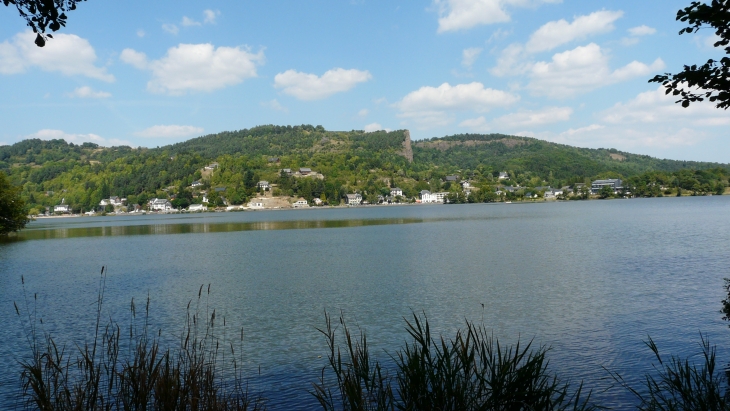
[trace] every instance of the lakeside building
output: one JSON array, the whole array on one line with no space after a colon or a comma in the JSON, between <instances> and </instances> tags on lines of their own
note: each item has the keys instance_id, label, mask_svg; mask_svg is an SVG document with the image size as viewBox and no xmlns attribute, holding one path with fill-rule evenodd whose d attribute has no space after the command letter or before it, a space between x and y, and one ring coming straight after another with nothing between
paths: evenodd
<instances>
[{"instance_id":1,"label":"lakeside building","mask_svg":"<svg viewBox=\"0 0 730 411\"><path fill-rule=\"evenodd\" d=\"M403 191L401 188L395 187L390 189L390 196L392 197L403 196Z\"/></svg>"},{"instance_id":2,"label":"lakeside building","mask_svg":"<svg viewBox=\"0 0 730 411\"><path fill-rule=\"evenodd\" d=\"M155 211L168 211L172 210L172 206L169 200L157 198L154 198L149 201L149 206L150 210Z\"/></svg>"},{"instance_id":3,"label":"lakeside building","mask_svg":"<svg viewBox=\"0 0 730 411\"><path fill-rule=\"evenodd\" d=\"M353 193L355 194L347 194L345 198L346 204L351 205L360 205L362 202L362 195L358 193Z\"/></svg>"},{"instance_id":4,"label":"lakeside building","mask_svg":"<svg viewBox=\"0 0 730 411\"><path fill-rule=\"evenodd\" d=\"M257 183L258 188L259 188L264 191L266 191L270 189L270 185L268 181L262 180Z\"/></svg>"},{"instance_id":5,"label":"lakeside building","mask_svg":"<svg viewBox=\"0 0 730 411\"><path fill-rule=\"evenodd\" d=\"M305 199L301 198L299 200L292 204L292 207L295 208L304 208L309 207L309 205L307 201Z\"/></svg>"},{"instance_id":6,"label":"lakeside building","mask_svg":"<svg viewBox=\"0 0 730 411\"><path fill-rule=\"evenodd\" d=\"M68 204L61 204L53 207L53 213L56 213L67 214L71 212L70 207Z\"/></svg>"},{"instance_id":7,"label":"lakeside building","mask_svg":"<svg viewBox=\"0 0 730 411\"><path fill-rule=\"evenodd\" d=\"M597 194L605 186L610 186L614 193L616 193L622 189L622 179L604 179L602 180L596 180L592 182L591 186L591 190L592 194Z\"/></svg>"},{"instance_id":8,"label":"lakeside building","mask_svg":"<svg viewBox=\"0 0 730 411\"><path fill-rule=\"evenodd\" d=\"M199 211L206 211L207 209L208 208L204 205L202 204L192 204L188 207L188 211L194 212Z\"/></svg>"},{"instance_id":9,"label":"lakeside building","mask_svg":"<svg viewBox=\"0 0 730 411\"><path fill-rule=\"evenodd\" d=\"M424 190L420 192L421 203L444 203L447 196L448 196L448 192L444 192L432 193L427 190Z\"/></svg>"}]
</instances>

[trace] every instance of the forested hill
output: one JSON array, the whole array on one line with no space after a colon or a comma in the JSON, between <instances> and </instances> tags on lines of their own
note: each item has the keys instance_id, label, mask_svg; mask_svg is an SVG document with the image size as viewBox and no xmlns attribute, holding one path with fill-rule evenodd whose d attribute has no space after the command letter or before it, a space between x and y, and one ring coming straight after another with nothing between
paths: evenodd
<instances>
[{"instance_id":1,"label":"forested hill","mask_svg":"<svg viewBox=\"0 0 730 411\"><path fill-rule=\"evenodd\" d=\"M509 171L514 183L558 186L600 177L629 177L653 171L670 172L682 169L703 170L713 168L729 169L725 164L664 160L607 149L582 149L529 138L494 134L487 135L467 134L411 142L406 130L367 133L353 130L348 132L328 131L320 126L266 126L208 135L160 148L100 147L91 143L76 145L60 140L26 140L10 146L0 146L0 170L9 175L12 182L23 187L23 195L31 207L54 206L64 200L76 210L96 207L101 199L113 196L128 197L132 203L141 203L152 197L186 196L193 203L188 187L198 179L208 187L223 187L228 202L241 203L254 195L258 179L280 184L282 194L325 197L337 201L344 193L356 191L369 194L387 193L390 185L400 186L410 197L422 189L442 189L438 182L451 173L490 185L498 171ZM282 168L308 167L323 175L323 179L286 180L279 174ZM212 172L205 172L202 168L214 162L220 165Z\"/></svg>"}]
</instances>

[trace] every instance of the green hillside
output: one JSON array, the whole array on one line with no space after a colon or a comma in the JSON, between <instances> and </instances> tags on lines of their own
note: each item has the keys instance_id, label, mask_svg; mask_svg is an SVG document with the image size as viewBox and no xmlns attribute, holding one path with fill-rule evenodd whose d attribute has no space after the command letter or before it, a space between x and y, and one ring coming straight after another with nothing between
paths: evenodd
<instances>
[{"instance_id":1,"label":"green hillside","mask_svg":"<svg viewBox=\"0 0 730 411\"><path fill-rule=\"evenodd\" d=\"M494 134L486 135L464 134L411 142L406 130L368 133L353 130L348 132L328 131L320 126L266 126L209 135L155 149L122 147L103 148L91 143L76 145L60 140L26 140L13 145L0 147L0 170L6 173L14 184L23 186L22 194L29 206L37 209L58 204L63 200L75 210L87 210L97 207L101 199L112 196L127 197L130 204L143 204L151 197L175 198L177 207L201 201L200 189L208 189L212 202L220 204L223 196L232 204L243 203L256 194L258 180L267 180L278 185L275 194L312 198L319 197L333 204L337 204L345 193L357 191L371 199L388 194L390 185L400 186L408 197L416 196L420 190L451 190L450 184L443 181L448 174L469 178L479 187L489 188L497 183L495 177L501 171L508 171L511 177L508 183L529 187L544 185L558 187L595 178L630 178L651 186L653 181L679 181L675 174L680 170L691 175L686 185L704 187L713 192L720 183L727 184L727 164L665 160L606 149L582 149L529 138ZM286 168L296 170L301 167L309 167L323 178L296 178L282 175L281 170ZM218 167L212 171L204 171L203 167L217 161ZM204 185L195 191L189 188L194 181L201 181Z\"/></svg>"}]
</instances>

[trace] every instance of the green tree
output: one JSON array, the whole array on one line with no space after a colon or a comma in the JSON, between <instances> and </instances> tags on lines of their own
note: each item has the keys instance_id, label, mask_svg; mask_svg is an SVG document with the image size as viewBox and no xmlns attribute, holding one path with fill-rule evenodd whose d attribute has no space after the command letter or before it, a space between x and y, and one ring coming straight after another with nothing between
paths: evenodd
<instances>
[{"instance_id":1,"label":"green tree","mask_svg":"<svg viewBox=\"0 0 730 411\"><path fill-rule=\"evenodd\" d=\"M710 4L694 1L687 7L677 12L676 20L689 25L679 31L680 35L687 33L696 33L703 28L711 28L718 38L713 47L722 47L726 55L719 60L709 59L706 63L699 65L685 65L683 70L676 74L667 73L655 76L649 82L661 83L666 89L666 94L672 94L681 98L676 103L681 103L683 107L687 107L694 102L700 102L706 99L716 104L717 108L727 109L730 105L730 58L726 56L730 54L730 3L726 0L713 0Z\"/></svg>"},{"instance_id":2,"label":"green tree","mask_svg":"<svg viewBox=\"0 0 730 411\"><path fill-rule=\"evenodd\" d=\"M611 198L614 194L613 188L609 185L605 185L599 190L598 194L601 199Z\"/></svg>"},{"instance_id":3,"label":"green tree","mask_svg":"<svg viewBox=\"0 0 730 411\"><path fill-rule=\"evenodd\" d=\"M0 235L4 235L10 232L14 232L24 228L28 221L27 215L24 202L20 196L21 189L12 185L3 172L0 172Z\"/></svg>"}]
</instances>

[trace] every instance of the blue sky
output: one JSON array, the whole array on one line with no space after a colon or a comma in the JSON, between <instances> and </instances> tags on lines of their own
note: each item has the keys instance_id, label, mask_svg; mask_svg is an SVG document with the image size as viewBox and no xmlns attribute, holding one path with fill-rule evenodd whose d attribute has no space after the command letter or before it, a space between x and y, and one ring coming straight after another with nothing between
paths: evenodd
<instances>
[{"instance_id":1,"label":"blue sky","mask_svg":"<svg viewBox=\"0 0 730 411\"><path fill-rule=\"evenodd\" d=\"M599 1L573 0L405 0L213 1L88 1L69 14L68 24L41 50L32 43L34 38L14 9L0 6L0 144L10 144L28 138L63 138L72 142L92 141L102 145L159 146L206 134L270 124L287 125L305 124L322 125L329 130L409 129L414 140L468 132L523 135L581 147L607 147L664 158L730 162L730 113L702 103L684 110L648 79L659 73L679 71L683 65L723 56L713 45L713 32L677 36L681 25L674 20L677 10L689 4L688 0Z\"/></svg>"}]
</instances>

